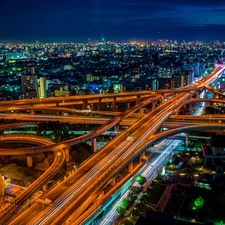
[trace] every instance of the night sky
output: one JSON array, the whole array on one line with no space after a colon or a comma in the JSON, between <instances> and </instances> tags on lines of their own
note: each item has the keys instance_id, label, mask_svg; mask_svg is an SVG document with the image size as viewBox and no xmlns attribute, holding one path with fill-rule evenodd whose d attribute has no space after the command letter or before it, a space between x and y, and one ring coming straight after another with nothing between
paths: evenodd
<instances>
[{"instance_id":1,"label":"night sky","mask_svg":"<svg viewBox=\"0 0 225 225\"><path fill-rule=\"evenodd\" d=\"M205 41L216 40L225 41L225 0L122 0L24 0L0 0L0 40L27 41L31 42L36 40L49 42L56 41L65 42L70 41L79 42L77 41L87 42L88 38L94 41L101 39L101 33L103 33L106 40L117 41L148 41L160 39L171 39L181 41L198 40Z\"/></svg>"}]
</instances>

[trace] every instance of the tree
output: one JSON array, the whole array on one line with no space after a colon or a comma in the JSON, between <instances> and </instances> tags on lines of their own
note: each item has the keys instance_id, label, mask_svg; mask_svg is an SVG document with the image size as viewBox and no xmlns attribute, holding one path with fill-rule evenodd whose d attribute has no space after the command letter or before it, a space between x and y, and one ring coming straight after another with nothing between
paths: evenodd
<instances>
[{"instance_id":1,"label":"tree","mask_svg":"<svg viewBox=\"0 0 225 225\"><path fill-rule=\"evenodd\" d=\"M124 198L121 200L121 206L126 209L130 206L130 203L128 199Z\"/></svg>"},{"instance_id":2,"label":"tree","mask_svg":"<svg viewBox=\"0 0 225 225\"><path fill-rule=\"evenodd\" d=\"M134 194L139 194L141 190L141 188L136 186L133 186L133 185L129 187L129 191Z\"/></svg>"},{"instance_id":3,"label":"tree","mask_svg":"<svg viewBox=\"0 0 225 225\"><path fill-rule=\"evenodd\" d=\"M120 215L124 215L126 212L126 210L122 207L118 205L117 207L116 205L116 210Z\"/></svg>"},{"instance_id":4,"label":"tree","mask_svg":"<svg viewBox=\"0 0 225 225\"><path fill-rule=\"evenodd\" d=\"M146 178L140 175L135 178L136 182L137 182L142 185L147 181Z\"/></svg>"},{"instance_id":5,"label":"tree","mask_svg":"<svg viewBox=\"0 0 225 225\"><path fill-rule=\"evenodd\" d=\"M133 221L129 218L127 218L123 223L123 225L134 225L135 224L134 221Z\"/></svg>"},{"instance_id":6,"label":"tree","mask_svg":"<svg viewBox=\"0 0 225 225\"><path fill-rule=\"evenodd\" d=\"M206 106L208 107L205 107L205 114L216 114L216 108L210 106Z\"/></svg>"},{"instance_id":7,"label":"tree","mask_svg":"<svg viewBox=\"0 0 225 225\"><path fill-rule=\"evenodd\" d=\"M138 203L136 205L138 211L145 211L146 208L144 203L142 201L138 201Z\"/></svg>"}]
</instances>

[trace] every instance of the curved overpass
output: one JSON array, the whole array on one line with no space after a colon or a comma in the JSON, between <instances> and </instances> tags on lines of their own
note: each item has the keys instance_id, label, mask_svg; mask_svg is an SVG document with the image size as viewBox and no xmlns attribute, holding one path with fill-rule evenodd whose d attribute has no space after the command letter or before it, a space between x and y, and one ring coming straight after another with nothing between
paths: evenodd
<instances>
[{"instance_id":1,"label":"curved overpass","mask_svg":"<svg viewBox=\"0 0 225 225\"><path fill-rule=\"evenodd\" d=\"M85 186L86 189L81 192L76 187L76 192L79 196L76 201L88 192L88 189L93 188L93 179L97 179L95 183L100 181L103 177L106 174L115 166L119 165L124 159L126 163L126 161L129 154L131 153L133 154L132 150L138 146L140 141L148 135L149 136L153 131L153 133L158 129L162 122L166 120L170 115L174 113L172 111L187 100L188 96L190 97L193 93L188 94L187 96L183 95L177 97L181 101L170 101L170 106L166 107L165 106L165 110L158 111L157 115L154 120L151 120L152 125L147 124L143 126L148 126L147 130L144 133L141 138L137 138L140 132L136 134L126 141L124 141L122 146L119 145L120 151L117 148L113 150L112 155L110 154L105 157L103 164L96 166L99 168L89 171L92 178ZM49 208L46 214L41 214L38 218L33 224L43 224L51 222L55 214L58 214L60 210L65 212L63 205L68 204L72 204L71 200L74 199L75 193L74 189L71 189L71 193L67 193L63 196ZM204 87L204 85L212 81L221 71L212 74L207 78L203 78L199 83L194 85L199 89ZM129 141L133 141L132 148L129 143ZM98 174L101 170L104 173L100 175ZM84 187L84 179L81 183ZM78 210L76 212L78 217ZM114 158L118 155L117 159ZM61 209L57 208L60 206ZM118 154L117 150L119 152L119 156ZM142 134L143 130L141 133ZM92 189L95 190L97 189Z\"/></svg>"},{"instance_id":2,"label":"curved overpass","mask_svg":"<svg viewBox=\"0 0 225 225\"><path fill-rule=\"evenodd\" d=\"M214 124L215 125L193 125L188 127L184 127L178 128L160 133L157 134L144 141L136 148L134 152L128 156L127 157L123 162L115 167L113 171L107 175L107 179L106 179L102 182L100 182L101 184L97 186L95 190L92 190L97 194L102 193L100 192L104 190L105 185L117 174L123 169L129 165L133 160L139 156L149 148L156 143L170 136L175 135L179 133L197 130L203 130L207 129L214 130L212 129L221 130L225 129L225 125L222 126L217 124L218 125ZM72 220L69 224L73 225L77 225L78 224L76 220ZM152 170L153 170L157 169L154 166L156 165L152 165ZM98 207L101 207L104 203L103 201ZM168 156L166 155L162 155L166 158ZM84 221L87 221L87 217L86 220ZM69 217L72 218L74 217Z\"/></svg>"},{"instance_id":3,"label":"curved overpass","mask_svg":"<svg viewBox=\"0 0 225 225\"><path fill-rule=\"evenodd\" d=\"M16 207L20 206L25 200L33 194L48 180L56 174L60 169L63 165L65 160L65 154L63 150L64 149L60 149L54 152L54 160L51 166L36 180L23 191L15 200L15 205L12 205L7 208L3 213L0 218L0 224L5 224L5 223L8 219L14 212ZM5 141L9 140L10 141L14 140L15 141L27 142L27 136L3 136L5 137L0 139ZM3 154L3 151L1 151L1 155L11 155L28 154L33 152L26 151L21 153L19 149L18 150L16 149L8 151L9 149L4 151L6 152ZM31 142L33 141L36 145L37 143L41 144L51 144L52 142L45 140L41 137L34 136L30 141Z\"/></svg>"},{"instance_id":4,"label":"curved overpass","mask_svg":"<svg viewBox=\"0 0 225 225\"><path fill-rule=\"evenodd\" d=\"M34 135L0 135L0 142L15 143L13 142L20 143L26 143L38 145L51 145L52 143L51 141L47 140L42 137L41 137ZM12 149L12 151L7 151L9 150L8 148L5 152L3 149L0 149L0 155L16 155L29 154L33 154L32 150L29 151L29 148L26 149L28 150L24 152L20 152L22 151L16 149Z\"/></svg>"},{"instance_id":5,"label":"curved overpass","mask_svg":"<svg viewBox=\"0 0 225 225\"><path fill-rule=\"evenodd\" d=\"M143 101L137 105L127 110L126 112L122 113L121 113L113 119L109 121L108 121L102 126L91 132L80 137L75 138L70 140L59 143L46 146L36 147L29 148L29 152L30 151L34 152L32 153L41 152L45 152L60 149L72 146L73 145L86 141L92 138L94 138L100 135L104 132L111 128L120 122L122 119L123 118L128 116L135 111L136 111L142 107L143 107L149 104L154 101L155 101L156 98L152 98L154 99L148 99ZM27 151L28 149L26 148L20 148L21 152Z\"/></svg>"},{"instance_id":6,"label":"curved overpass","mask_svg":"<svg viewBox=\"0 0 225 225\"><path fill-rule=\"evenodd\" d=\"M53 151L57 152L56 156L58 156L50 168L39 178L28 187L18 198L16 202L16 205L20 205L27 198L42 185L43 185L45 181L56 174L60 168L59 165L62 166L62 159L65 160L65 154L63 150L65 148L68 146L73 145L77 143L82 142L86 139L90 139L91 137L95 137L99 135L110 127L116 125L122 118L127 116L131 114L131 113L148 104L155 100L155 98L153 99L148 99L135 106L127 111L121 115L116 117L111 121L107 122L104 126L100 127L97 131L93 132L89 135L90 134L84 135L81 139L81 137L77 138L61 143L57 144L53 144L46 146L37 147L29 148L15 149L17 150L7 149L0 149L0 154L7 154L20 154L30 154L40 152ZM14 211L14 207L9 207L2 217L0 217L0 224L3 224L9 217L13 212ZM85 168L85 172L86 174L86 170ZM93 160L95 157L94 155ZM39 185L35 184L38 183Z\"/></svg>"},{"instance_id":7,"label":"curved overpass","mask_svg":"<svg viewBox=\"0 0 225 225\"><path fill-rule=\"evenodd\" d=\"M151 128L149 128L145 131L144 136L145 137L151 133L156 131L164 120L166 120L171 114L173 109L178 107L179 105L184 103L184 101L193 93L190 93L190 94L178 96L178 99L180 99L180 101L175 102L171 104L167 105L166 110L156 110L156 115L155 119L151 121ZM128 141L130 140L125 141L125 143L123 147L123 153L114 151L112 154L107 155L108 159L106 156L104 159L105 166L104 164L105 169L108 164L106 163L106 158L111 165L110 160L115 156L111 155L116 153L120 162L129 155L130 151L126 142L129 141L134 141L135 145L131 144L134 146L131 148L137 147L140 143L137 142L141 140L140 139L139 137L138 140L133 139L133 140ZM189 92L193 89L197 90L200 89L204 87L205 83L210 82L214 79L214 76L218 75L219 72L217 72L212 74L206 79L207 78L203 79L199 83L194 85L194 87L189 87L185 89ZM68 200L65 199L67 198L71 199L71 193L70 193L66 196L62 196L60 202L62 204L66 204ZM100 171L101 173L102 167L102 165L100 170L99 168L94 172L96 173L91 173L94 171L89 171L91 176L97 176ZM96 132L97 135L101 133L103 129L103 128ZM162 121L160 122L156 122L156 121L161 119ZM139 130L139 134L136 133L136 135L140 135L140 128ZM85 187L87 187L85 183L82 182L83 186L85 184ZM149 123L144 125L149 127ZM56 205L54 204L55 208L56 207L58 203L57 201ZM115 160L115 159L113 161L114 164ZM51 212L48 209L49 213ZM53 214L49 214L47 215L51 215ZM74 193L74 188L73 191ZM47 218L46 216L45 219Z\"/></svg>"}]
</instances>

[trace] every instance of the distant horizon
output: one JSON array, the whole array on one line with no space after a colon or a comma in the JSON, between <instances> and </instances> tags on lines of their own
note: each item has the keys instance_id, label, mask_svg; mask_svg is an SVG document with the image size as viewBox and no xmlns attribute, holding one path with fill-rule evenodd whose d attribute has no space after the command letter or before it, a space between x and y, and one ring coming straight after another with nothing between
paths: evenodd
<instances>
[{"instance_id":1,"label":"distant horizon","mask_svg":"<svg viewBox=\"0 0 225 225\"><path fill-rule=\"evenodd\" d=\"M29 44L34 43L37 41L40 43L88 43L88 41L95 42L101 42L101 38L81 38L73 37L75 38L69 37L54 37L50 38L42 37L32 38L34 37L26 38L3 38L2 40L0 36L0 43L4 44L5 43L13 43L17 44L21 43L21 44L25 43ZM142 43L140 42L147 43L156 42L161 40L164 41L166 40L171 41L176 41L179 43L183 43L185 40L185 43L189 42L200 41L198 42L208 43L216 41L218 41L221 43L225 43L225 37L224 40L220 40L216 39L207 41L208 40L194 39L185 39L173 38L175 39L169 38L160 38L156 39L150 38L143 38L137 37L139 38L125 38L120 40L116 39L105 39L106 42L126 43L135 42Z\"/></svg>"}]
</instances>

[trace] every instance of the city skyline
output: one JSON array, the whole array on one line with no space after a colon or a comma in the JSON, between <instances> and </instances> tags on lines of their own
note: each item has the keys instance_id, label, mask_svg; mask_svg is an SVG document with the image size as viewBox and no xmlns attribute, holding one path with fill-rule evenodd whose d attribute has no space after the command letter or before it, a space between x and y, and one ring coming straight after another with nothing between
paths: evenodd
<instances>
[{"instance_id":1,"label":"city skyline","mask_svg":"<svg viewBox=\"0 0 225 225\"><path fill-rule=\"evenodd\" d=\"M34 2L26 0L17 1L13 0L10 3L4 0L0 2L0 11L2 18L0 22L0 28L2 31L0 37L0 41L10 41L33 42L37 40L47 42L86 42L89 38L94 41L100 40L102 32L106 40L117 41L150 41L160 39L171 39L181 41L185 40L187 41L196 40L208 42L214 40L225 41L225 17L224 13L225 9L225 2L221 0L217 1L216 4L212 1L205 1L197 0L193 2L185 0L181 2L176 0L167 1L161 0L156 2L144 0L128 0L124 2L116 0L110 0L106 1L98 0L76 1L68 0L64 1L40 0Z\"/></svg>"}]
</instances>

